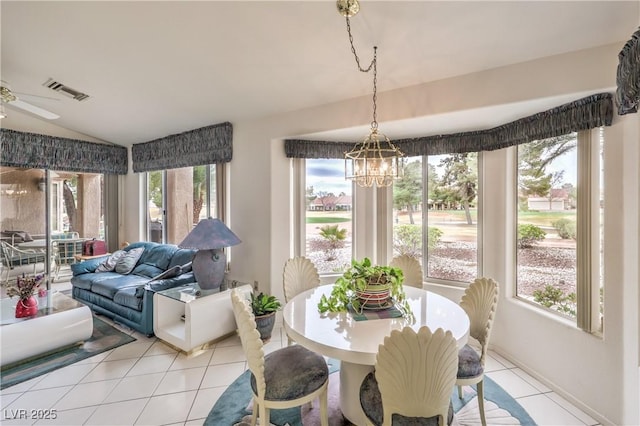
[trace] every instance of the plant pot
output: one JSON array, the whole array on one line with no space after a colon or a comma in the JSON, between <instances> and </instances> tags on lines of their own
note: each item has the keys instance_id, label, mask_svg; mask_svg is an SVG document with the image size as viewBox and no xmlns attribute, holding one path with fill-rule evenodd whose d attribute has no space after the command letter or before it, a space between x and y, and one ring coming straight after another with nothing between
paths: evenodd
<instances>
[{"instance_id":1,"label":"plant pot","mask_svg":"<svg viewBox=\"0 0 640 426\"><path fill-rule=\"evenodd\" d=\"M258 332L259 331L261 339L264 342L270 340L273 328L274 328L275 321L276 315L275 317L276 312L272 312L272 313L260 316L256 316L255 320Z\"/></svg>"},{"instance_id":2,"label":"plant pot","mask_svg":"<svg viewBox=\"0 0 640 426\"><path fill-rule=\"evenodd\" d=\"M373 285L369 284L365 290L355 292L358 299L363 307L380 307L386 305L390 298L390 287L388 284L378 285Z\"/></svg>"},{"instance_id":3,"label":"plant pot","mask_svg":"<svg viewBox=\"0 0 640 426\"><path fill-rule=\"evenodd\" d=\"M38 310L38 301L33 295L28 298L24 299L20 299L16 305L15 316L17 318L23 318L33 316L37 314Z\"/></svg>"}]
</instances>

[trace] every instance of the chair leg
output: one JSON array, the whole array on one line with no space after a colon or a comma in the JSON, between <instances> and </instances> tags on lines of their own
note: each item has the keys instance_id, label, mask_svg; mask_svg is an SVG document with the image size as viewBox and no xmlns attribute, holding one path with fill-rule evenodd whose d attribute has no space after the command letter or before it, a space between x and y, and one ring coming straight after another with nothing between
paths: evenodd
<instances>
[{"instance_id":1,"label":"chair leg","mask_svg":"<svg viewBox=\"0 0 640 426\"><path fill-rule=\"evenodd\" d=\"M251 426L256 426L257 422L258 414L258 410L261 408L256 399L257 398L254 398L253 405L253 410L251 422Z\"/></svg>"},{"instance_id":2,"label":"chair leg","mask_svg":"<svg viewBox=\"0 0 640 426\"><path fill-rule=\"evenodd\" d=\"M483 380L481 380L481 381L477 383L477 394L479 409L481 420L481 422L482 426L486 426L486 422L484 406L483 385Z\"/></svg>"},{"instance_id":3,"label":"chair leg","mask_svg":"<svg viewBox=\"0 0 640 426\"><path fill-rule=\"evenodd\" d=\"M328 385L323 392L319 395L320 409L320 416L321 426L329 426L328 419Z\"/></svg>"}]
</instances>

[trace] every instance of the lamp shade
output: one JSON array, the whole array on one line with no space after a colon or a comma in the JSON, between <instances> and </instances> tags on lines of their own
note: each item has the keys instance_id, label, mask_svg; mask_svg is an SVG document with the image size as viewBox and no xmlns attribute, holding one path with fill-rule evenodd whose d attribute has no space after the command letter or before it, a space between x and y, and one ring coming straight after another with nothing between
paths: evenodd
<instances>
[{"instance_id":1,"label":"lamp shade","mask_svg":"<svg viewBox=\"0 0 640 426\"><path fill-rule=\"evenodd\" d=\"M218 249L233 246L242 242L222 221L216 218L208 218L200 221L196 226L178 246L182 248L186 248L204 250Z\"/></svg>"},{"instance_id":2,"label":"lamp shade","mask_svg":"<svg viewBox=\"0 0 640 426\"><path fill-rule=\"evenodd\" d=\"M196 226L178 246L182 248L197 249L198 251L194 257L192 264L192 269L196 280L201 289L206 290L214 290L220 287L224 279L224 275L226 267L226 257L224 253L223 248L239 244L241 241L220 219L210 218L200 221Z\"/></svg>"}]
</instances>

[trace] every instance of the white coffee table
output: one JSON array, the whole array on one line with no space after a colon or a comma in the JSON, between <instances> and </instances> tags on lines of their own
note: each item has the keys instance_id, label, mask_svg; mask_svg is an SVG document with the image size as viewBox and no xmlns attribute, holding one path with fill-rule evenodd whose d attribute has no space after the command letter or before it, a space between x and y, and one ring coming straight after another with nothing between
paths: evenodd
<instances>
[{"instance_id":1,"label":"white coffee table","mask_svg":"<svg viewBox=\"0 0 640 426\"><path fill-rule=\"evenodd\" d=\"M0 300L0 365L5 365L86 340L92 336L93 330L93 321L90 309L85 305L59 292L51 290L43 297L38 297L39 309L35 316L27 318L15 318L15 308L19 298L4 298Z\"/></svg>"}]
</instances>

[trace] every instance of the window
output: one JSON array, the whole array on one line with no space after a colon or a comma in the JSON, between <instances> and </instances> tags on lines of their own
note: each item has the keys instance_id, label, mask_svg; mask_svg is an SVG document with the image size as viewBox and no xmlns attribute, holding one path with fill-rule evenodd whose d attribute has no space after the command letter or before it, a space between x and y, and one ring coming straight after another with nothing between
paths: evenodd
<instances>
[{"instance_id":1,"label":"window","mask_svg":"<svg viewBox=\"0 0 640 426\"><path fill-rule=\"evenodd\" d=\"M394 255L408 254L421 260L426 278L440 280L469 282L478 276L478 153L410 157L404 161L404 177L395 182L393 196L394 209L393 214L393 224Z\"/></svg>"},{"instance_id":2,"label":"window","mask_svg":"<svg viewBox=\"0 0 640 426\"><path fill-rule=\"evenodd\" d=\"M209 217L217 217L218 205L216 198L218 193L217 186L216 165L204 165L199 166L147 172L147 237L149 241L179 244L200 220Z\"/></svg>"},{"instance_id":3,"label":"window","mask_svg":"<svg viewBox=\"0 0 640 426\"><path fill-rule=\"evenodd\" d=\"M603 153L603 141L601 129L595 129L536 141L518 146L518 181L516 295L567 317L575 319L580 327L590 331L601 330L602 271L603 205L602 157Z\"/></svg>"},{"instance_id":4,"label":"window","mask_svg":"<svg viewBox=\"0 0 640 426\"><path fill-rule=\"evenodd\" d=\"M305 190L304 209L304 245L302 253L313 261L320 274L340 273L349 267L353 254L352 244L353 232L353 210L352 183L345 180L344 171L344 160L330 159L309 159L300 161L304 163L304 186Z\"/></svg>"}]
</instances>

